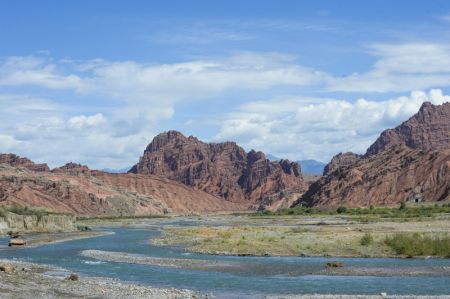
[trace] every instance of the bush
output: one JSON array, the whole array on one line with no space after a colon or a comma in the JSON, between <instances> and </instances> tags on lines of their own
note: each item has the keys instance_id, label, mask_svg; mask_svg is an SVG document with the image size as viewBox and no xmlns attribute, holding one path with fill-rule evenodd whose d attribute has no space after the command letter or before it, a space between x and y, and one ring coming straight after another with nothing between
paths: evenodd
<instances>
[{"instance_id":1,"label":"bush","mask_svg":"<svg viewBox=\"0 0 450 299\"><path fill-rule=\"evenodd\" d=\"M345 213L347 210L347 208L343 206L341 206L337 208L336 212L339 214Z\"/></svg>"},{"instance_id":2,"label":"bush","mask_svg":"<svg viewBox=\"0 0 450 299\"><path fill-rule=\"evenodd\" d=\"M369 233L365 233L363 237L361 238L360 243L361 245L366 246L371 244L372 242L373 244L373 238L371 234Z\"/></svg>"},{"instance_id":3,"label":"bush","mask_svg":"<svg viewBox=\"0 0 450 299\"><path fill-rule=\"evenodd\" d=\"M416 233L414 234L397 234L391 237L386 237L385 243L394 250L397 254L401 255L405 255L410 257L417 256L429 256L450 257L450 239L447 235L443 236L426 236Z\"/></svg>"},{"instance_id":4,"label":"bush","mask_svg":"<svg viewBox=\"0 0 450 299\"><path fill-rule=\"evenodd\" d=\"M399 209L400 210L405 210L406 208L406 203L405 202L401 202Z\"/></svg>"},{"instance_id":5,"label":"bush","mask_svg":"<svg viewBox=\"0 0 450 299\"><path fill-rule=\"evenodd\" d=\"M77 281L79 280L79 276L76 274L73 273L71 274L65 278L67 279L65 280L73 281Z\"/></svg>"}]
</instances>

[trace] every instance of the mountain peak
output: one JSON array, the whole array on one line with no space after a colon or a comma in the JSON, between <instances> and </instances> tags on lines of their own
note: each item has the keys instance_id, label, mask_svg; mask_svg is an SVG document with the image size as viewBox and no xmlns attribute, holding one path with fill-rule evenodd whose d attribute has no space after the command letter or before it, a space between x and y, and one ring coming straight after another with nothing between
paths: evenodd
<instances>
[{"instance_id":1,"label":"mountain peak","mask_svg":"<svg viewBox=\"0 0 450 299\"><path fill-rule=\"evenodd\" d=\"M6 164L10 165L14 167L23 167L33 171L46 172L50 170L47 164L43 163L44 164L37 164L30 160L30 159L23 157L21 157L11 153L6 153L8 154L0 154L0 164Z\"/></svg>"},{"instance_id":2,"label":"mountain peak","mask_svg":"<svg viewBox=\"0 0 450 299\"><path fill-rule=\"evenodd\" d=\"M380 136L367 150L365 157L369 157L396 145L403 145L411 149L430 150L436 150L445 149L450 147L450 102L439 105L435 105L429 102L424 102L418 112L405 122L393 129L389 129L382 132Z\"/></svg>"},{"instance_id":3,"label":"mountain peak","mask_svg":"<svg viewBox=\"0 0 450 299\"><path fill-rule=\"evenodd\" d=\"M247 200L256 201L261 200L264 196L273 194L289 188L294 189L303 188L304 184L302 178L300 166L296 163L292 163L288 161L270 162L263 152L252 150L246 153L244 149L234 142L208 143L199 140L194 136L187 137L176 131L169 131L156 136L148 146L140 160L129 172L147 175L159 175L182 183L191 187L202 190L217 197L221 197L231 201L241 202Z\"/></svg>"}]
</instances>

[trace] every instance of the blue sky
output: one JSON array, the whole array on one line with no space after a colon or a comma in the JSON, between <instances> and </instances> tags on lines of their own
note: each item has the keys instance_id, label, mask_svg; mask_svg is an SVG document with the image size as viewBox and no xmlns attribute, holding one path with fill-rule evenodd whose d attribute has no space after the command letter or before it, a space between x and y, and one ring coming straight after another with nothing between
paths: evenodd
<instances>
[{"instance_id":1,"label":"blue sky","mask_svg":"<svg viewBox=\"0 0 450 299\"><path fill-rule=\"evenodd\" d=\"M13 152L56 166L72 160L95 168L128 166L134 163L155 134L172 128L211 142L234 140L248 150L252 148L290 159L314 159L326 162L335 154L342 151L363 152L383 129L397 125L409 117L427 100L438 104L449 100L450 76L450 1L288 1L19 1L0 1L0 118L0 152Z\"/></svg>"}]
</instances>

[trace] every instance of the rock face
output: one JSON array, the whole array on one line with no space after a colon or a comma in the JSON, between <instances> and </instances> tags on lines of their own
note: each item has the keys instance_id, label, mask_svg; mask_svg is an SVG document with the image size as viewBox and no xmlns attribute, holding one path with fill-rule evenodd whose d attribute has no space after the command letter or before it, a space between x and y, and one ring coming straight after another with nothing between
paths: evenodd
<instances>
[{"instance_id":1,"label":"rock face","mask_svg":"<svg viewBox=\"0 0 450 299\"><path fill-rule=\"evenodd\" d=\"M63 167L51 172L37 172L2 164L0 168L0 205L13 205L39 207L45 207L56 212L83 215L140 215L173 213L186 214L233 210L246 210L249 206L228 202L198 190L194 190L182 184L161 177L129 174L111 174L99 171L92 171L83 166Z\"/></svg>"},{"instance_id":2,"label":"rock face","mask_svg":"<svg viewBox=\"0 0 450 299\"><path fill-rule=\"evenodd\" d=\"M5 235L8 231L33 232L48 232L69 231L73 231L77 230L75 222L75 217L68 215L42 215L40 218L35 215L19 215L14 213L8 212L2 212L2 215L0 215L0 235ZM17 239L10 239L13 240L19 240Z\"/></svg>"},{"instance_id":3,"label":"rock face","mask_svg":"<svg viewBox=\"0 0 450 299\"><path fill-rule=\"evenodd\" d=\"M30 160L26 158L20 157L14 154L0 154L0 164L7 164L16 167L23 167L33 171L42 172L48 172L49 168L47 164L37 164Z\"/></svg>"},{"instance_id":4,"label":"rock face","mask_svg":"<svg viewBox=\"0 0 450 299\"><path fill-rule=\"evenodd\" d=\"M334 156L330 162L325 166L324 170L323 175L327 175L331 173L337 169L341 167L346 167L350 166L360 159L361 156L357 154L351 152L347 152L345 153L340 153Z\"/></svg>"},{"instance_id":5,"label":"rock face","mask_svg":"<svg viewBox=\"0 0 450 299\"><path fill-rule=\"evenodd\" d=\"M420 149L425 151L445 149L449 148L450 142L450 102L439 105L434 105L426 101L420 109L418 113L394 129L390 129L383 131L378 139L368 149L365 156L371 156L383 151L392 146L399 145L404 145L412 149Z\"/></svg>"},{"instance_id":6,"label":"rock face","mask_svg":"<svg viewBox=\"0 0 450 299\"><path fill-rule=\"evenodd\" d=\"M377 140L367 151L366 155L360 156L350 153L342 154L335 156L328 166L324 176L310 186L308 190L294 205L322 206L329 207L345 206L356 207L374 205L391 205L406 201L437 201L450 199L450 103L435 105L424 103L419 112L396 128L384 131Z\"/></svg>"},{"instance_id":7,"label":"rock face","mask_svg":"<svg viewBox=\"0 0 450 299\"><path fill-rule=\"evenodd\" d=\"M82 173L86 173L90 172L90 169L85 165L78 164L76 163L70 162L60 167L56 168L51 171L54 173L68 173L74 175L80 174Z\"/></svg>"},{"instance_id":8,"label":"rock face","mask_svg":"<svg viewBox=\"0 0 450 299\"><path fill-rule=\"evenodd\" d=\"M139 162L131 168L130 173L149 175L158 175L187 185L233 202L256 201L285 189L302 187L304 184L299 164L284 160L277 162L270 162L262 152L257 152L253 150L248 153L234 142L214 143L205 143L192 136L186 137L178 131L169 131L156 136L147 147Z\"/></svg>"}]
</instances>

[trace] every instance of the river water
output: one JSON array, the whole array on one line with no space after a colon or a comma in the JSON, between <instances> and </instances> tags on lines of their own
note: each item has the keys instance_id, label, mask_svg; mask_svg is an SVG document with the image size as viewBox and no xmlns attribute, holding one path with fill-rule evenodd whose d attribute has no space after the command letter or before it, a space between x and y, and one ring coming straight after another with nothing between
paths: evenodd
<instances>
[{"instance_id":1,"label":"river water","mask_svg":"<svg viewBox=\"0 0 450 299\"><path fill-rule=\"evenodd\" d=\"M106 228L101 230L114 232L114 234L95 238L69 241L32 248L3 248L0 252L0 258L9 258L58 266L86 275L118 278L122 280L155 286L182 288L186 288L212 294L218 298L259 298L271 294L378 294L383 291L392 294L405 294L428 295L450 294L450 276L393 276L389 277L313 275L314 270L324 268L325 262L338 260L344 262L346 267L356 266L393 268L424 267L435 266L450 267L450 259L409 259L375 258L257 257L216 256L190 253L180 248L153 246L148 241L160 233L160 228L150 226L145 228ZM242 267L234 271L195 270L133 264L97 261L80 255L81 251L87 249L132 253L155 257L229 261L242 264ZM0 245L7 244L8 238L0 238ZM169 225L186 225L173 222Z\"/></svg>"}]
</instances>

